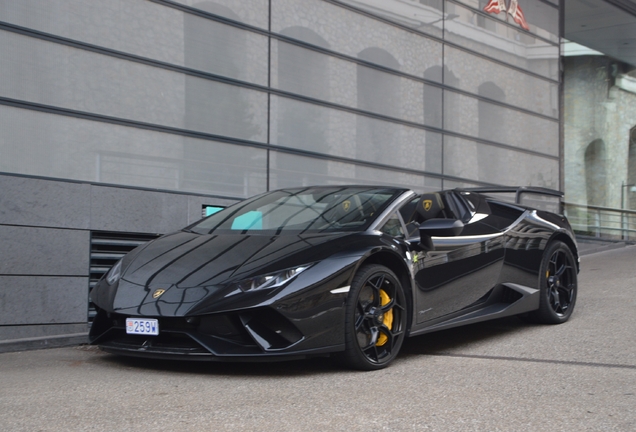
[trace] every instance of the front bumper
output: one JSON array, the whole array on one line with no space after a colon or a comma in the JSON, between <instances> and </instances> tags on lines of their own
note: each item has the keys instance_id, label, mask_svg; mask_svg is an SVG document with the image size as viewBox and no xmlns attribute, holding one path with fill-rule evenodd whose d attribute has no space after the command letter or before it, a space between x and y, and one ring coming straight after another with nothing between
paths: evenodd
<instances>
[{"instance_id":1,"label":"front bumper","mask_svg":"<svg viewBox=\"0 0 636 432\"><path fill-rule=\"evenodd\" d=\"M125 328L126 315L99 310L89 333L90 342L108 352L128 356L168 359L178 359L212 361L222 361L294 359L344 350L344 344L320 343L321 338L307 336L287 318L270 308L260 308L252 310L192 317L158 317L160 331L158 336L127 334Z\"/></svg>"}]
</instances>

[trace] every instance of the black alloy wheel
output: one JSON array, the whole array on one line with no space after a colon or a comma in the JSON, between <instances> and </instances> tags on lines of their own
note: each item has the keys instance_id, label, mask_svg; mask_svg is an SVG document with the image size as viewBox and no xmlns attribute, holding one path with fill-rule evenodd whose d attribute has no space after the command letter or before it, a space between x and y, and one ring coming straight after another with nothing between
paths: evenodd
<instances>
[{"instance_id":1,"label":"black alloy wheel","mask_svg":"<svg viewBox=\"0 0 636 432\"><path fill-rule=\"evenodd\" d=\"M577 266L573 255L569 247L560 241L556 241L548 246L545 250L539 277L539 286L541 293L539 309L529 315L533 320L540 323L557 324L567 321L573 312L577 295Z\"/></svg>"},{"instance_id":2,"label":"black alloy wheel","mask_svg":"<svg viewBox=\"0 0 636 432\"><path fill-rule=\"evenodd\" d=\"M348 365L356 369L365 370L376 370L386 367L397 355L402 345L405 336L407 311L404 291L396 275L389 269L380 265L369 265L361 268L353 280L347 301L345 323L345 341L346 347L342 357Z\"/></svg>"}]
</instances>

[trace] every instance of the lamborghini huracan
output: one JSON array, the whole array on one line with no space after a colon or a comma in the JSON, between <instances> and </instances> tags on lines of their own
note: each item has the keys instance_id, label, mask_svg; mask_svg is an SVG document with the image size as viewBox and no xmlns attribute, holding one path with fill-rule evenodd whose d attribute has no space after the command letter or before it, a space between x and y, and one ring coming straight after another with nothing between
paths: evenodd
<instances>
[{"instance_id":1,"label":"lamborghini huracan","mask_svg":"<svg viewBox=\"0 0 636 432\"><path fill-rule=\"evenodd\" d=\"M558 196L558 192L540 188L459 189L420 194L404 188L359 186L322 186L276 190L242 201L179 231L161 237L135 249L115 264L90 292L97 311L89 336L92 343L111 353L155 358L224 361L282 360L331 355L350 367L369 371L386 367L398 354L405 337L517 314L529 321L552 324L564 323L572 315L576 300L579 263L576 240L565 216L520 205L522 193ZM505 199L498 192L511 193L518 199Z\"/></svg>"}]
</instances>

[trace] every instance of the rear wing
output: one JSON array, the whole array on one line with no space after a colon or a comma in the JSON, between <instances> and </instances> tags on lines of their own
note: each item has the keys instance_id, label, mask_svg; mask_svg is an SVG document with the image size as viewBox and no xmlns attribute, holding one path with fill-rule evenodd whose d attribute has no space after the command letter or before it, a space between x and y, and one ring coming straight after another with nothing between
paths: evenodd
<instances>
[{"instance_id":1,"label":"rear wing","mask_svg":"<svg viewBox=\"0 0 636 432\"><path fill-rule=\"evenodd\" d=\"M564 193L560 191L543 187L523 186L513 186L509 187L505 186L501 187L495 186L491 187L462 188L462 190L479 193L488 194L514 194L514 203L522 205L522 198L524 194L538 195L537 199L533 201L531 207L541 208L547 210L557 213L562 213L562 200ZM557 198L559 202L555 204L557 208L549 208L550 206L546 201L550 201L550 198ZM540 204L543 201L544 206ZM544 207L546 203L548 208ZM551 203L555 203L553 199Z\"/></svg>"},{"instance_id":2,"label":"rear wing","mask_svg":"<svg viewBox=\"0 0 636 432\"><path fill-rule=\"evenodd\" d=\"M522 195L525 194L533 194L563 198L564 194L563 192L548 188L527 186L523 186L519 187L487 187L465 188L461 189L467 191L487 194L492 193L515 193L515 203L520 204Z\"/></svg>"}]
</instances>

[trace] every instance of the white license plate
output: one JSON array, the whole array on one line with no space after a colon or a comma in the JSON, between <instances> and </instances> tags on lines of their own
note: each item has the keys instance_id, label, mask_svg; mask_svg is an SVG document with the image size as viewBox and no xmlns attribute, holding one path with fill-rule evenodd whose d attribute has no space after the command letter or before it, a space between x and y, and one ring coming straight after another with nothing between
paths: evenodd
<instances>
[{"instance_id":1,"label":"white license plate","mask_svg":"<svg viewBox=\"0 0 636 432\"><path fill-rule=\"evenodd\" d=\"M126 333L129 334L154 335L159 335L159 327L157 319L148 319L130 318L126 318Z\"/></svg>"}]
</instances>

